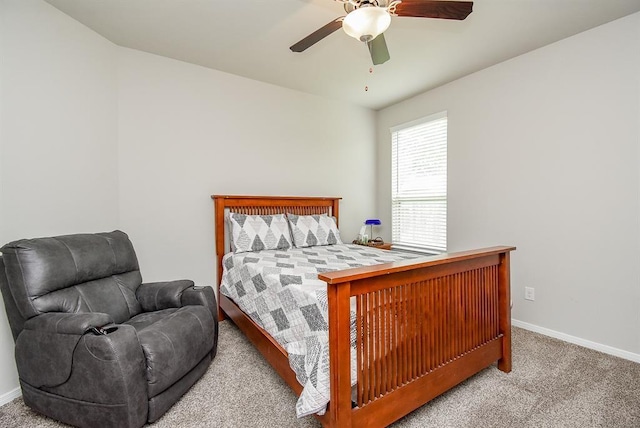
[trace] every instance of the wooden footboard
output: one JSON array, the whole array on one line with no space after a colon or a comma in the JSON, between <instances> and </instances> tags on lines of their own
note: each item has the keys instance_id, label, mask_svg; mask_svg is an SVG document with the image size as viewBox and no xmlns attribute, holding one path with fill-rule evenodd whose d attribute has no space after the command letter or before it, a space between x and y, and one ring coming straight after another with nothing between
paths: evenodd
<instances>
[{"instance_id":1,"label":"wooden footboard","mask_svg":"<svg viewBox=\"0 0 640 428\"><path fill-rule=\"evenodd\" d=\"M361 427L386 426L498 360L498 368L506 372L511 370L509 254L513 247L495 247L486 249L431 257L417 262L413 260L322 274L318 277L328 283L331 396L328 417L330 427ZM356 408L352 410L350 380L350 311L349 300L354 295L357 301L356 336L357 365Z\"/></svg>"},{"instance_id":2,"label":"wooden footboard","mask_svg":"<svg viewBox=\"0 0 640 428\"><path fill-rule=\"evenodd\" d=\"M321 274L319 278L327 282L329 305L330 401L326 415L317 418L326 427L382 427L388 425L497 361L499 370L511 371L510 253L515 247L493 247L485 249L469 251ZM225 210L254 214L273 214L287 212L306 214L324 213L338 217L338 198L231 196L212 196L215 202L215 223L218 282L222 273L222 258L225 253ZM246 335L297 395L302 389L289 365L286 351L237 307L233 301L218 292L220 305L220 320L227 315ZM356 299L356 341L357 365L356 404L352 407L350 369L350 301Z\"/></svg>"}]
</instances>

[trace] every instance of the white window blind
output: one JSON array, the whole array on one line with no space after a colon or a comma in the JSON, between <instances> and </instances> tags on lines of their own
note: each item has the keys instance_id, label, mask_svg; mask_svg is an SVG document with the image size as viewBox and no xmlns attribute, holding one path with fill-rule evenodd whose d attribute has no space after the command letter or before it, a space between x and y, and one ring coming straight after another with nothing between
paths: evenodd
<instances>
[{"instance_id":1,"label":"white window blind","mask_svg":"<svg viewBox=\"0 0 640 428\"><path fill-rule=\"evenodd\" d=\"M447 226L447 113L443 112L420 120L392 128L392 240L394 246L438 252L446 251L447 238L446 234Z\"/></svg>"}]
</instances>

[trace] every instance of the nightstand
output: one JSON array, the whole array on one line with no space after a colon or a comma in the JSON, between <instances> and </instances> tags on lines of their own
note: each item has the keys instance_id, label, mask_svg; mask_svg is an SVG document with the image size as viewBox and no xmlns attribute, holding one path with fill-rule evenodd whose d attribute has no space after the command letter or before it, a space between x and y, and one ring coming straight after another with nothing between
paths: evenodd
<instances>
[{"instance_id":1,"label":"nightstand","mask_svg":"<svg viewBox=\"0 0 640 428\"><path fill-rule=\"evenodd\" d=\"M378 245L371 243L367 244L357 244L360 245L367 246L369 247L381 249L386 250L391 250L392 245L391 243L387 243L377 244Z\"/></svg>"}]
</instances>

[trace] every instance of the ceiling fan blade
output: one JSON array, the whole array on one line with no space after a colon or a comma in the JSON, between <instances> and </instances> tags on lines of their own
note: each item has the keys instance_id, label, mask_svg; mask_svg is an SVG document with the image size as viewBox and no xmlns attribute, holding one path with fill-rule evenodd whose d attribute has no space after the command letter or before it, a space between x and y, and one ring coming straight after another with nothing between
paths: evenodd
<instances>
[{"instance_id":1,"label":"ceiling fan blade","mask_svg":"<svg viewBox=\"0 0 640 428\"><path fill-rule=\"evenodd\" d=\"M301 40L290 47L290 50L294 52L301 52L305 50L342 27L342 21L345 17L339 17L314 32Z\"/></svg>"},{"instance_id":2,"label":"ceiling fan blade","mask_svg":"<svg viewBox=\"0 0 640 428\"><path fill-rule=\"evenodd\" d=\"M396 15L406 17L420 17L446 19L463 20L472 12L473 6L473 1L445 1L423 0L404 0L396 6L395 11Z\"/></svg>"},{"instance_id":3,"label":"ceiling fan blade","mask_svg":"<svg viewBox=\"0 0 640 428\"><path fill-rule=\"evenodd\" d=\"M384 34L381 34L371 41L367 43L371 56L374 65L382 64L390 59L389 51L388 50L384 36Z\"/></svg>"}]
</instances>

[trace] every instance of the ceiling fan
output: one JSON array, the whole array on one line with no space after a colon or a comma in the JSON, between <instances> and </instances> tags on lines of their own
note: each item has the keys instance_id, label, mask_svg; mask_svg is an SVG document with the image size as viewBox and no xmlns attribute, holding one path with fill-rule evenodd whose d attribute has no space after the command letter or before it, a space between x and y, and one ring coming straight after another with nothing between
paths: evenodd
<instances>
[{"instance_id":1,"label":"ceiling fan","mask_svg":"<svg viewBox=\"0 0 640 428\"><path fill-rule=\"evenodd\" d=\"M349 35L367 44L374 65L382 64L390 58L383 32L390 26L391 16L433 18L463 20L472 12L473 1L402 0L334 0L343 3L347 15L334 20L309 35L289 48L294 52L302 52L329 35L341 28Z\"/></svg>"}]
</instances>

